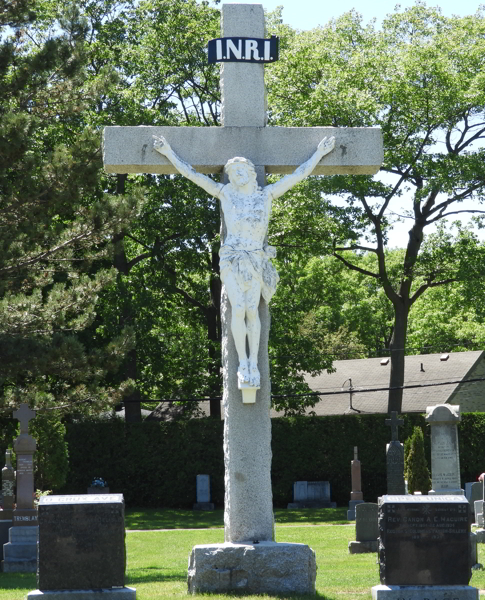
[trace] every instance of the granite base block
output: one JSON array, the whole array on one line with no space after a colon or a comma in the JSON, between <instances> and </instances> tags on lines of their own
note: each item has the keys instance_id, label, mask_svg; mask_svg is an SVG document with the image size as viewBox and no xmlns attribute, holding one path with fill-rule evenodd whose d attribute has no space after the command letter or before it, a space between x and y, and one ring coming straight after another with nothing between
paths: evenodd
<instances>
[{"instance_id":1,"label":"granite base block","mask_svg":"<svg viewBox=\"0 0 485 600\"><path fill-rule=\"evenodd\" d=\"M30 592L27 596L27 600L136 600L136 588L122 587L124 588L105 588L89 590L35 590Z\"/></svg>"},{"instance_id":2,"label":"granite base block","mask_svg":"<svg viewBox=\"0 0 485 600\"><path fill-rule=\"evenodd\" d=\"M355 510L357 505L360 504L364 503L364 500L352 500L350 501L349 502L349 508L347 512L347 520L355 520L356 516L356 514Z\"/></svg>"},{"instance_id":3,"label":"granite base block","mask_svg":"<svg viewBox=\"0 0 485 600\"><path fill-rule=\"evenodd\" d=\"M2 572L7 573L36 573L37 569L37 559L30 560L26 559L12 559L8 560L2 560Z\"/></svg>"},{"instance_id":4,"label":"granite base block","mask_svg":"<svg viewBox=\"0 0 485 600\"><path fill-rule=\"evenodd\" d=\"M476 529L474 533L476 534L476 539L477 543L485 543L485 529L481 528L480 529Z\"/></svg>"},{"instance_id":5,"label":"granite base block","mask_svg":"<svg viewBox=\"0 0 485 600\"><path fill-rule=\"evenodd\" d=\"M479 589L470 586L460 585L424 586L395 586L377 585L372 588L372 600L475 600L479 600Z\"/></svg>"},{"instance_id":6,"label":"granite base block","mask_svg":"<svg viewBox=\"0 0 485 600\"><path fill-rule=\"evenodd\" d=\"M188 581L188 593L224 593L232 591L239 591L249 594L269 594L286 593L315 594L316 564L314 551L308 545L291 543L278 543L266 541L257 544L244 543L238 544L231 543L200 545L194 547L189 558Z\"/></svg>"},{"instance_id":7,"label":"granite base block","mask_svg":"<svg viewBox=\"0 0 485 600\"><path fill-rule=\"evenodd\" d=\"M353 541L349 542L348 546L349 550L349 553L353 554L366 553L377 553L378 549L378 541L377 540L373 541L367 541L363 542L357 541Z\"/></svg>"}]
</instances>

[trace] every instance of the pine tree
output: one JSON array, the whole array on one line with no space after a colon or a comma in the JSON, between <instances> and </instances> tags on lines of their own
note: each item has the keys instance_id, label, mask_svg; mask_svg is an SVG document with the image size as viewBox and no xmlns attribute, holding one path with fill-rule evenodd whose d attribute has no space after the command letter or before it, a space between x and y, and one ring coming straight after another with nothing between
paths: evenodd
<instances>
[{"instance_id":1,"label":"pine tree","mask_svg":"<svg viewBox=\"0 0 485 600\"><path fill-rule=\"evenodd\" d=\"M424 439L422 430L419 426L415 426L412 435L405 443L405 471L408 483L408 490L411 494L419 490L422 494L427 494L431 487L431 481L424 448Z\"/></svg>"}]
</instances>

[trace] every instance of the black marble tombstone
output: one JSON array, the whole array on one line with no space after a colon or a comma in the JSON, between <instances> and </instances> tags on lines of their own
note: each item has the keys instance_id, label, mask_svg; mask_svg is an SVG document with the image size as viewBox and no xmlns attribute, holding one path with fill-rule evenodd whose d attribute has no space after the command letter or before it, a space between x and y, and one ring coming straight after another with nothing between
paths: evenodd
<instances>
[{"instance_id":1,"label":"black marble tombstone","mask_svg":"<svg viewBox=\"0 0 485 600\"><path fill-rule=\"evenodd\" d=\"M42 497L39 504L38 573L38 590L86 590L124 586L125 558L124 502L122 494L100 494L96 495L56 496Z\"/></svg>"},{"instance_id":2,"label":"black marble tombstone","mask_svg":"<svg viewBox=\"0 0 485 600\"><path fill-rule=\"evenodd\" d=\"M441 495L431 496L402 496L386 495L379 500L379 532L380 536L379 553L380 575L381 583L389 586L424 585L467 585L471 577L471 563L469 538L470 528L469 504L464 496Z\"/></svg>"}]
</instances>

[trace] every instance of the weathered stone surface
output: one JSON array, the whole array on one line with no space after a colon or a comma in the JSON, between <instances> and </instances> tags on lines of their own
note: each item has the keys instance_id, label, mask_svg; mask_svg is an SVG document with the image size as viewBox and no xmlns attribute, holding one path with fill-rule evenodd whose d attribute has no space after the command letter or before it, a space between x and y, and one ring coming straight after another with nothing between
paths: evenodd
<instances>
[{"instance_id":1,"label":"weathered stone surface","mask_svg":"<svg viewBox=\"0 0 485 600\"><path fill-rule=\"evenodd\" d=\"M264 68L262 64L221 63L221 120L224 127L246 127L250 126L263 127L267 124L266 97L264 79ZM263 6L259 4L223 4L221 14L221 27L224 37L238 37L265 38L265 23ZM248 156L245 154L236 154L232 156Z\"/></svg>"},{"instance_id":2,"label":"weathered stone surface","mask_svg":"<svg viewBox=\"0 0 485 600\"><path fill-rule=\"evenodd\" d=\"M378 505L375 503L361 503L356 508L356 541L363 542L369 542L377 540L379 536L378 519Z\"/></svg>"},{"instance_id":3,"label":"weathered stone surface","mask_svg":"<svg viewBox=\"0 0 485 600\"><path fill-rule=\"evenodd\" d=\"M4 556L3 555L3 548L4 544L8 543L9 534L9 530L12 526L12 519L1 519L1 510L0 512L0 560L3 560Z\"/></svg>"},{"instance_id":4,"label":"weathered stone surface","mask_svg":"<svg viewBox=\"0 0 485 600\"><path fill-rule=\"evenodd\" d=\"M326 136L336 136L337 144L333 152L325 156L313 171L313 175L354 174L375 174L382 164L382 133L380 128L342 128L322 127L306 128L252 127L179 127L111 126L104 129L104 159L105 171L113 173L147 173L172 174L178 172L168 160L153 149L153 135L165 137L178 155L200 173L220 173L227 161L235 156L243 156L258 166L265 166L267 173L290 174L313 154L319 142ZM254 65L239 65L250 68Z\"/></svg>"},{"instance_id":5,"label":"weathered stone surface","mask_svg":"<svg viewBox=\"0 0 485 600\"><path fill-rule=\"evenodd\" d=\"M474 514L474 522L478 524L479 526L483 527L483 505L484 501L482 500L476 500L474 503L474 508L473 506Z\"/></svg>"},{"instance_id":6,"label":"weathered stone surface","mask_svg":"<svg viewBox=\"0 0 485 600\"><path fill-rule=\"evenodd\" d=\"M374 541L361 542L357 541L350 541L348 545L349 551L350 554L371 553L376 553L378 550L378 541L376 540Z\"/></svg>"},{"instance_id":7,"label":"weathered stone surface","mask_svg":"<svg viewBox=\"0 0 485 600\"><path fill-rule=\"evenodd\" d=\"M287 508L291 509L306 508L317 508L315 507L329 508L336 507L336 503L331 501L331 487L329 481L319 481L315 482L309 481L299 481L294 483L293 492L293 502L288 504Z\"/></svg>"},{"instance_id":8,"label":"weathered stone surface","mask_svg":"<svg viewBox=\"0 0 485 600\"><path fill-rule=\"evenodd\" d=\"M303 544L263 542L259 544L215 544L195 546L189 559L188 582L189 593L240 591L249 594L295 593L304 594L315 594L316 564L314 550Z\"/></svg>"},{"instance_id":9,"label":"weathered stone surface","mask_svg":"<svg viewBox=\"0 0 485 600\"><path fill-rule=\"evenodd\" d=\"M474 511L474 502L478 500L483 500L483 482L474 482L470 487L469 492L469 496L466 497L469 501L472 511Z\"/></svg>"},{"instance_id":10,"label":"weathered stone surface","mask_svg":"<svg viewBox=\"0 0 485 600\"><path fill-rule=\"evenodd\" d=\"M209 502L211 501L210 490L210 476L205 474L196 475L196 477L197 502L201 503Z\"/></svg>"},{"instance_id":11,"label":"weathered stone surface","mask_svg":"<svg viewBox=\"0 0 485 600\"><path fill-rule=\"evenodd\" d=\"M441 495L433 496L387 496L382 497L379 502L379 526L380 536L379 555L381 584L388 585L467 585L471 577L469 504L465 497Z\"/></svg>"},{"instance_id":12,"label":"weathered stone surface","mask_svg":"<svg viewBox=\"0 0 485 600\"><path fill-rule=\"evenodd\" d=\"M403 445L398 441L391 441L386 448L387 480L387 493L394 495L405 495L404 469L404 452Z\"/></svg>"},{"instance_id":13,"label":"weathered stone surface","mask_svg":"<svg viewBox=\"0 0 485 600\"><path fill-rule=\"evenodd\" d=\"M350 500L349 503L349 508L347 512L347 520L355 520L356 516L355 509L358 504L361 504L365 502L362 500Z\"/></svg>"},{"instance_id":14,"label":"weathered stone surface","mask_svg":"<svg viewBox=\"0 0 485 600\"><path fill-rule=\"evenodd\" d=\"M124 585L125 560L124 555L124 502L122 494L86 495L73 496L50 496L42 497L39 504L39 534L38 589L48 590L108 588Z\"/></svg>"},{"instance_id":15,"label":"weathered stone surface","mask_svg":"<svg viewBox=\"0 0 485 600\"><path fill-rule=\"evenodd\" d=\"M9 529L8 536L9 541L3 546L4 559L2 565L2 570L5 572L35 573L37 569L37 544L38 526L14 526Z\"/></svg>"},{"instance_id":16,"label":"weathered stone surface","mask_svg":"<svg viewBox=\"0 0 485 600\"><path fill-rule=\"evenodd\" d=\"M272 541L274 528L271 477L271 421L270 417L271 393L267 347L269 334L270 320L268 305L261 299L259 309L261 325L261 334L258 361L261 378L261 388L257 391L256 404L243 404L241 390L238 389L237 380L238 357L230 331L231 313L230 303L224 292L222 302L222 347L224 391L223 396L224 430L225 490L224 522L225 523L225 542Z\"/></svg>"},{"instance_id":17,"label":"weathered stone surface","mask_svg":"<svg viewBox=\"0 0 485 600\"><path fill-rule=\"evenodd\" d=\"M479 589L467 585L425 586L417 586L377 585L372 588L372 596L373 600L465 600L478 600L479 596Z\"/></svg>"},{"instance_id":18,"label":"weathered stone surface","mask_svg":"<svg viewBox=\"0 0 485 600\"><path fill-rule=\"evenodd\" d=\"M431 428L431 455L432 489L428 494L448 494L463 495L465 491L461 488L458 437L457 424L461 419L459 406L442 404L427 408L427 414L426 419Z\"/></svg>"},{"instance_id":19,"label":"weathered stone surface","mask_svg":"<svg viewBox=\"0 0 485 600\"><path fill-rule=\"evenodd\" d=\"M122 588L108 588L92 590L35 590L30 592L27 596L27 600L136 600L136 590L133 588L126 587Z\"/></svg>"}]
</instances>

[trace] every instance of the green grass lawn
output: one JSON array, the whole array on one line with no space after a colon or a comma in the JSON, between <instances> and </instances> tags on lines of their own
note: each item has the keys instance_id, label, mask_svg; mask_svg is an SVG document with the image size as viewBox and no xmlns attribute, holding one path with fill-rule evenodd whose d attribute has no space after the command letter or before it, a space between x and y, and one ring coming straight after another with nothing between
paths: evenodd
<instances>
[{"instance_id":1,"label":"green grass lawn","mask_svg":"<svg viewBox=\"0 0 485 600\"><path fill-rule=\"evenodd\" d=\"M193 513L189 511L141 511L129 510L127 516L127 526L133 530L127 532L127 568L126 585L137 588L137 600L150 600L187 598L186 582L188 557L192 547L197 544L218 543L223 542L222 511L210 513ZM279 511L276 511L276 542L284 541L306 543L315 550L317 558L317 598L328 600L371 600L371 586L379 583L378 569L375 554L349 555L348 542L356 538L354 525L341 525L343 509L328 512L324 509L314 511L287 511L278 518ZM36 588L36 575L10 574L0 573L0 600L23 600L28 592ZM485 590L485 571L476 571L469 584ZM139 529L151 528L155 524L169 531L135 531ZM485 563L485 548L479 544L479 561ZM227 600L228 595L210 595L212 600ZM180 524L182 529L173 530L174 520ZM241 596L247 599L256 599L262 596ZM304 596L291 596L296 600ZM195 598L210 597L200 595ZM293 520L290 513L295 513Z\"/></svg>"}]
</instances>

